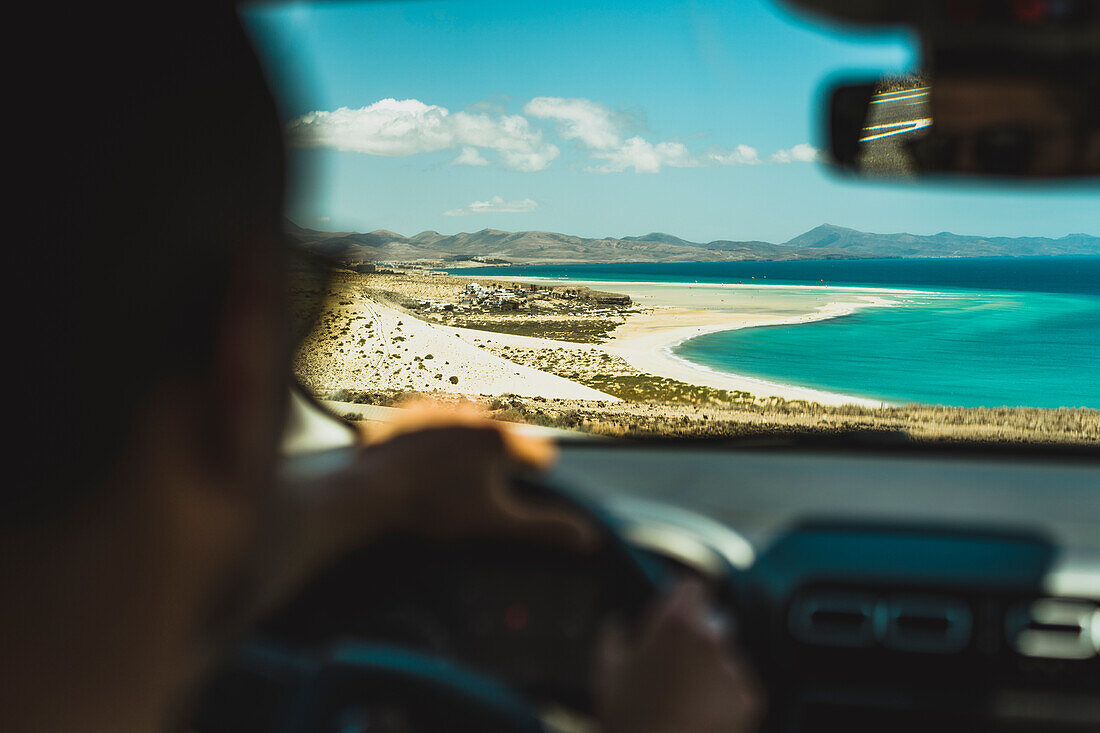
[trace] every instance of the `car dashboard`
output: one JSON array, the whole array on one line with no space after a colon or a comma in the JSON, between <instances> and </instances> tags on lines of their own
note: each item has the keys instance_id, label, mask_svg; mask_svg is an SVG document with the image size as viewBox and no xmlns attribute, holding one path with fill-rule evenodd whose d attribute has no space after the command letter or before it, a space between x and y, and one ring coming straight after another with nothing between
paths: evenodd
<instances>
[{"instance_id":1,"label":"car dashboard","mask_svg":"<svg viewBox=\"0 0 1100 733\"><path fill-rule=\"evenodd\" d=\"M720 531L695 531L688 521L666 522L728 559L729 579L718 579L703 550L675 552L689 566L732 588L744 645L769 694L768 729L788 731L933 730L1007 731L1100 730L1100 464L1090 455L981 455L959 451L819 451L778 447L725 449L720 447L575 443L565 446L555 478L603 499L624 517L636 516L638 527L626 533L640 539L661 537L659 504L695 512L710 526L717 521L747 546L732 553L715 548L739 547Z\"/></svg>"},{"instance_id":2,"label":"car dashboard","mask_svg":"<svg viewBox=\"0 0 1100 733\"><path fill-rule=\"evenodd\" d=\"M266 634L315 651L346 640L396 645L444 659L506 683L547 714L549 730L593 731L592 656L600 629L642 601L624 602L623 569L634 563L660 587L686 575L707 583L718 609L736 620L738 647L762 679L768 710L764 731L1097 731L1100 727L1100 459L1096 452L842 443L768 438L760 443L640 442L559 439L560 459L541 485L595 509L629 559L592 558L521 542L438 546L400 538L349 558L307 590L307 601L276 616ZM327 470L339 452L308 454L294 462L298 469Z\"/></svg>"}]
</instances>

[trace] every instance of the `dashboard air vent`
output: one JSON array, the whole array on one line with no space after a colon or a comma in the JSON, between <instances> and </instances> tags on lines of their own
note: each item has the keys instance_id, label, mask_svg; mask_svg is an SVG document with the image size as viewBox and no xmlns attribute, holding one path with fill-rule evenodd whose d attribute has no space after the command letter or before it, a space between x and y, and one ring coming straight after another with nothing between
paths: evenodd
<instances>
[{"instance_id":1,"label":"dashboard air vent","mask_svg":"<svg viewBox=\"0 0 1100 733\"><path fill-rule=\"evenodd\" d=\"M803 591L790 606L789 625L792 637L806 644L848 647L871 647L880 645L895 651L929 654L953 654L967 648L972 635L972 613L970 607L960 599L944 596L898 594L886 596L866 592L835 590Z\"/></svg>"},{"instance_id":2,"label":"dashboard air vent","mask_svg":"<svg viewBox=\"0 0 1100 733\"><path fill-rule=\"evenodd\" d=\"M834 646L857 647L867 647L874 645L879 634L877 627L882 625L876 618L877 601L874 596L866 593L835 591L806 593L791 605L789 620L792 636L805 643Z\"/></svg>"},{"instance_id":3,"label":"dashboard air vent","mask_svg":"<svg viewBox=\"0 0 1100 733\"><path fill-rule=\"evenodd\" d=\"M1047 598L1020 604L1012 608L1006 616L1006 634L1011 645L1020 654L1029 657L1057 659L1088 659L1100 653L1100 607L1090 602Z\"/></svg>"},{"instance_id":4,"label":"dashboard air vent","mask_svg":"<svg viewBox=\"0 0 1100 733\"><path fill-rule=\"evenodd\" d=\"M961 651L968 644L971 634L971 613L969 607L963 602L949 598L910 596L895 596L886 601L887 619L883 642L886 647L896 650L940 654L947 654Z\"/></svg>"}]
</instances>

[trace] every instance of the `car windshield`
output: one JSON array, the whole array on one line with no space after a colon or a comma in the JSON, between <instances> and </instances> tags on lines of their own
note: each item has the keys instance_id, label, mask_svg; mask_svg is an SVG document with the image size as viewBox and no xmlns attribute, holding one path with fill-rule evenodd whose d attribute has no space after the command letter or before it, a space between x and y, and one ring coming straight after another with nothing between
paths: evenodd
<instances>
[{"instance_id":1,"label":"car windshield","mask_svg":"<svg viewBox=\"0 0 1100 733\"><path fill-rule=\"evenodd\" d=\"M244 17L280 96L294 184L285 225L296 244L333 262L328 282L295 283L296 306L320 313L299 348L295 371L302 384L341 415L358 420L417 394L445 402L476 401L497 418L612 436L729 437L760 433L898 431L918 439L1100 444L1100 230L1095 185L966 186L853 181L831 173L823 163L821 123L825 81L859 73L879 78L863 140L887 146L928 126L929 76L920 69L919 42L903 29L871 33L807 23L771 1L530 2L433 2L274 4L245 8Z\"/></svg>"}]
</instances>

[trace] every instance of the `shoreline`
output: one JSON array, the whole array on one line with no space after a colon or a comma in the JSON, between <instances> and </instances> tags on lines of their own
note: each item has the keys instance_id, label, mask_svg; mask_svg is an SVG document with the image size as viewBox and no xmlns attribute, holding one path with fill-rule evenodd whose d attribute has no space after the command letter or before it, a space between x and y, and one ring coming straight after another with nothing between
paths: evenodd
<instances>
[{"instance_id":1,"label":"shoreline","mask_svg":"<svg viewBox=\"0 0 1100 733\"><path fill-rule=\"evenodd\" d=\"M898 288L852 286L632 281L556 278L534 276L515 280L561 285L571 285L624 293L648 310L631 316L613 332L610 341L601 346L605 352L621 357L638 371L699 386L750 393L757 398L778 398L794 401L802 400L829 406L849 405L874 408L896 407L902 403L760 378L715 368L689 360L675 353L675 348L685 341L705 334L765 326L805 324L846 316L868 307L896 307L904 304L882 296L951 297L954 293ZM784 313L781 308L764 306L764 312L748 313L722 298L707 297L707 291L738 294L755 291L773 295L785 290L796 296L854 296L854 300L803 304L794 311ZM685 290L704 302L697 306L688 305ZM523 345L525 337L512 337L511 344ZM475 280L477 275L460 275Z\"/></svg>"},{"instance_id":2,"label":"shoreline","mask_svg":"<svg viewBox=\"0 0 1100 733\"><path fill-rule=\"evenodd\" d=\"M687 340L712 332L825 321L872 307L931 308L950 314L959 294L887 288L762 284L713 284L551 280L511 307L464 297L469 278L429 276L418 273L369 274L337 270L325 290L304 290L303 307L318 301L324 306L296 355L295 374L311 393L339 404L349 418L362 419L365 405L398 406L412 395L454 404L476 403L497 419L617 437L691 437L714 438L795 432L838 434L861 430L897 431L915 440L1100 443L1100 409L962 408L886 400L722 371L730 353L718 348L711 367L679 356L678 350L708 361L708 350L677 349ZM490 286L516 292L519 278L489 282ZM844 385L845 375L837 374L834 383ZM737 338L725 348L737 350Z\"/></svg>"},{"instance_id":3,"label":"shoreline","mask_svg":"<svg viewBox=\"0 0 1100 733\"><path fill-rule=\"evenodd\" d=\"M839 292L833 289L713 288L610 286L638 297L631 305L610 306L561 296L540 298L538 309L481 308L465 319L420 305L425 301L457 303L465 285L461 279L414 275L368 276L352 272L336 272L327 292L309 293L327 305L298 352L294 373L311 393L338 404L349 419L363 419L365 406L395 406L414 395L462 405L472 400L497 419L616 437L697 437L714 438L807 431L834 434L860 430L899 431L916 440L1097 443L1100 439L1100 410L1029 408L961 408L916 404L892 405L879 401L724 372L678 358L675 345L706 332L825 320L868 307L918 307L931 299L904 294Z\"/></svg>"},{"instance_id":4,"label":"shoreline","mask_svg":"<svg viewBox=\"0 0 1100 733\"><path fill-rule=\"evenodd\" d=\"M829 406L854 405L865 407L893 407L897 403L775 381L717 369L691 361L675 353L674 349L685 341L707 334L755 327L812 323L849 315L865 307L893 307L890 302L873 302L862 306L836 303L823 306L814 312L799 316L739 317L735 314L668 307L657 308L630 319L614 333L611 341L604 345L605 350L619 356L641 371L687 383L727 390L748 392L758 398L777 397L787 400L803 400ZM695 322L690 325L683 325L688 318ZM700 324L700 319L712 322Z\"/></svg>"},{"instance_id":5,"label":"shoreline","mask_svg":"<svg viewBox=\"0 0 1100 733\"><path fill-rule=\"evenodd\" d=\"M467 279L498 280L590 287L594 289L620 291L631 294L628 289L639 287L670 288L752 290L772 290L821 291L852 293L880 293L894 295L935 296L949 297L968 294L966 290L953 291L906 288L879 287L863 285L840 285L820 284L726 283L687 281L666 281L577 279L542 276L524 276L517 274L494 275L480 274L466 274L447 272L450 276ZM1011 294L1012 290L1004 293Z\"/></svg>"},{"instance_id":6,"label":"shoreline","mask_svg":"<svg viewBox=\"0 0 1100 733\"><path fill-rule=\"evenodd\" d=\"M340 303L332 313L331 325L319 324L299 349L296 368L299 379L315 392L328 393L350 388L450 393L477 397L509 394L614 403L619 399L573 380L506 360L484 350L478 344L497 336L494 332L452 328L423 321L393 307L364 297Z\"/></svg>"}]
</instances>

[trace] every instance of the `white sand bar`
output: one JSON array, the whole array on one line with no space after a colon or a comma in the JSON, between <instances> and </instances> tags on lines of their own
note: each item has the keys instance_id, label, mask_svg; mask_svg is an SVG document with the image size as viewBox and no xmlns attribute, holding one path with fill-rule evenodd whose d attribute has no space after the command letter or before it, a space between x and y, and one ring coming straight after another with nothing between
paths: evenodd
<instances>
[{"instance_id":1,"label":"white sand bar","mask_svg":"<svg viewBox=\"0 0 1100 733\"><path fill-rule=\"evenodd\" d=\"M804 400L827 405L852 404L873 407L889 405L883 401L770 381L709 368L678 357L673 349L685 340L708 333L761 326L807 323L848 315L862 308L895 306L944 294L918 290L848 287L753 284L718 284L556 280L551 278L515 278L524 281L541 281L590 287L595 289L628 294L648 311L635 316L615 331L613 340L601 347L608 352L620 356L640 371L693 384L723 389L746 391L757 397L778 397L790 400Z\"/></svg>"},{"instance_id":2,"label":"white sand bar","mask_svg":"<svg viewBox=\"0 0 1100 733\"><path fill-rule=\"evenodd\" d=\"M682 341L707 333L758 326L791 323L792 319L779 316L767 317L739 317L734 314L710 311L673 308L665 307L640 315L618 329L612 342L604 346L607 351L620 356L640 371L688 383L722 389L748 392L757 397L779 397L789 400L803 400L828 405L852 404L875 407L886 405L882 401L823 391L795 385L779 383L712 369L678 357L672 350ZM821 319L807 316L804 322Z\"/></svg>"},{"instance_id":3,"label":"white sand bar","mask_svg":"<svg viewBox=\"0 0 1100 733\"><path fill-rule=\"evenodd\" d=\"M573 351L597 351L617 355L641 372L702 386L747 392L759 398L774 397L833 405L851 404L875 407L886 405L883 401L756 378L706 367L676 356L675 347L685 340L708 333L760 326L806 323L847 315L864 308L897 306L951 295L917 290L847 287L771 285L762 283L724 284L582 281L509 275L505 278L525 282L542 281L628 294L643 310L617 329L609 343L595 345L453 327L427 322L364 298L347 307L347 313L358 318L344 348L317 361L324 371L316 382L336 388L345 387L447 392L479 396L512 394L552 398L617 401L615 397L559 376L517 364L492 353L502 346Z\"/></svg>"},{"instance_id":4,"label":"white sand bar","mask_svg":"<svg viewBox=\"0 0 1100 733\"><path fill-rule=\"evenodd\" d=\"M478 344L485 339L498 337L493 333L450 328L426 322L366 298L357 298L354 303L342 307L343 314L355 318L346 342L354 346L334 350L329 356L313 361L323 373L311 375L319 388L389 389L428 392L434 391L479 396L514 394L522 396L568 399L620 401L615 397L562 377L508 361L481 348Z\"/></svg>"}]
</instances>

